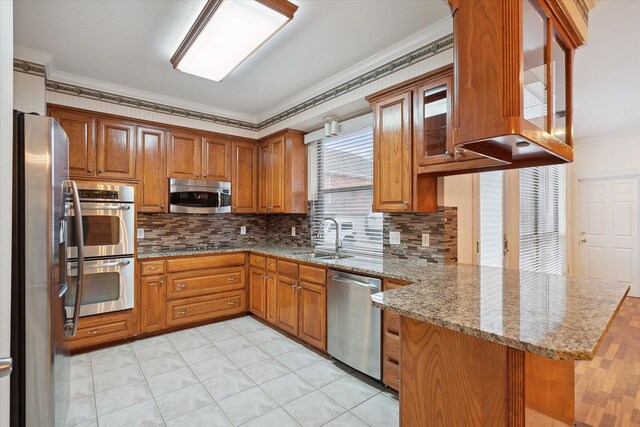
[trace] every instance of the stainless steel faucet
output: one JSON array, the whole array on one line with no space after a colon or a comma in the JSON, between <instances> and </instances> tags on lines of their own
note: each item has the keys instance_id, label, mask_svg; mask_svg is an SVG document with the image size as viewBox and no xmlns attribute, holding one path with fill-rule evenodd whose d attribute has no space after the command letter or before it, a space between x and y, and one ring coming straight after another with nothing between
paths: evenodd
<instances>
[{"instance_id":1,"label":"stainless steel faucet","mask_svg":"<svg viewBox=\"0 0 640 427\"><path fill-rule=\"evenodd\" d=\"M335 219L327 217L322 219L319 225L319 228L317 232L316 237L318 240L321 236L322 228L323 223L326 221L332 221L335 225L336 230L335 249L336 256L339 252L340 246L339 231L339 227L338 223Z\"/></svg>"}]
</instances>

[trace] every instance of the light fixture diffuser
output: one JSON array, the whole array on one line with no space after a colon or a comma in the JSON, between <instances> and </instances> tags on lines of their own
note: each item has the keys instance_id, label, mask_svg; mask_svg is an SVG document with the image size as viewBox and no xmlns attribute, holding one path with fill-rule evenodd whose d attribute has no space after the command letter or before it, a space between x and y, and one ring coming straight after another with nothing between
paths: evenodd
<instances>
[{"instance_id":1,"label":"light fixture diffuser","mask_svg":"<svg viewBox=\"0 0 640 427\"><path fill-rule=\"evenodd\" d=\"M293 18L297 6L285 0L209 0L196 21L170 61L175 69L215 81L221 81L255 51Z\"/></svg>"}]
</instances>

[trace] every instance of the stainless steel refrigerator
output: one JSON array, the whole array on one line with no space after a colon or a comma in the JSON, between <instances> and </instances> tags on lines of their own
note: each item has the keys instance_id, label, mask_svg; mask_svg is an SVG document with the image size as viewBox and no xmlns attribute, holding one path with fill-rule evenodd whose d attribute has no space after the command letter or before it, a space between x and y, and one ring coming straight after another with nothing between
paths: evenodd
<instances>
[{"instance_id":1,"label":"stainless steel refrigerator","mask_svg":"<svg viewBox=\"0 0 640 427\"><path fill-rule=\"evenodd\" d=\"M73 301L73 317L68 317L64 307L70 303L64 300L69 293L67 282L66 240L68 221L82 220L81 212L77 211L75 217L65 217L65 202L73 205L74 209L80 209L75 182L68 180L68 137L58 123L49 117L14 112L13 232L12 241L12 296L11 355L13 359L13 371L11 375L11 426L64 426L68 412L70 385L70 357L64 346L65 339L76 333L79 306ZM80 271L76 293L81 301L82 289L82 271ZM78 261L81 269L84 261L80 252Z\"/></svg>"}]
</instances>

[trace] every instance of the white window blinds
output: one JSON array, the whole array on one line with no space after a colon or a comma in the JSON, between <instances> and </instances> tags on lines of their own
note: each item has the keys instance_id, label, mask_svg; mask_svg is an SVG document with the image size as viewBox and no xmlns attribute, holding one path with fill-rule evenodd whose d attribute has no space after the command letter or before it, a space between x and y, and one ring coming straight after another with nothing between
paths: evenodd
<instances>
[{"instance_id":1,"label":"white window blinds","mask_svg":"<svg viewBox=\"0 0 640 427\"><path fill-rule=\"evenodd\" d=\"M524 270L558 274L566 274L566 167L562 165L550 166L524 169L520 170L520 240L519 261L520 269Z\"/></svg>"},{"instance_id":2,"label":"white window blinds","mask_svg":"<svg viewBox=\"0 0 640 427\"><path fill-rule=\"evenodd\" d=\"M503 267L504 249L504 231L503 223L504 219L503 212L504 173L501 170L496 172L486 172L479 174L480 179L479 192L479 207L480 225L479 230L478 265L497 267Z\"/></svg>"},{"instance_id":3,"label":"white window blinds","mask_svg":"<svg viewBox=\"0 0 640 427\"><path fill-rule=\"evenodd\" d=\"M344 133L334 137L325 138L309 146L310 151L315 150L317 180L311 177L310 184L315 186L315 191L309 191L316 196L312 203L312 226L314 241L318 249L334 251L336 227L333 222L325 221L320 229L320 238L315 237L322 219L327 217L334 218L338 223L338 235L344 252L372 256L382 256L382 237L383 217L381 213L372 213L373 149L373 130L371 125L364 128Z\"/></svg>"}]
</instances>

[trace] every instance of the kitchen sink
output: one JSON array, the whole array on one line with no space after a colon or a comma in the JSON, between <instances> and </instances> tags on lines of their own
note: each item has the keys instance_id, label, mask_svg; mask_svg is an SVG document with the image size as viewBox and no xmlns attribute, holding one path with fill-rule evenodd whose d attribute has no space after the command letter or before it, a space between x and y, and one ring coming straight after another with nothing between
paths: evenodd
<instances>
[{"instance_id":1,"label":"kitchen sink","mask_svg":"<svg viewBox=\"0 0 640 427\"><path fill-rule=\"evenodd\" d=\"M350 255L338 254L328 252L308 251L304 251L300 252L294 252L293 255L300 255L319 260L332 260L350 258L352 257Z\"/></svg>"}]
</instances>

